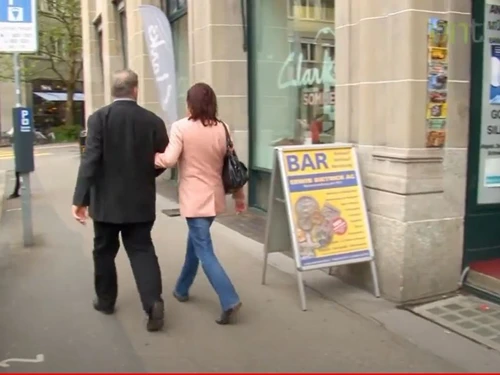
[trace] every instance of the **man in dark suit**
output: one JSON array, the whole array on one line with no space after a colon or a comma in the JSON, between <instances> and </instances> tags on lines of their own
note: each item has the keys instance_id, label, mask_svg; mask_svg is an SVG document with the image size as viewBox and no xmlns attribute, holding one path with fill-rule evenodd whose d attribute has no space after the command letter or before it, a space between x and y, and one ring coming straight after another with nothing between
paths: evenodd
<instances>
[{"instance_id":1,"label":"man in dark suit","mask_svg":"<svg viewBox=\"0 0 500 375\"><path fill-rule=\"evenodd\" d=\"M155 179L162 171L155 170L154 159L155 153L164 151L168 143L168 138L165 125L162 119L137 104L138 80L137 74L129 70L115 72L112 90L112 94L115 99L113 103L96 111L88 118L86 147L80 165L73 201L73 216L80 223L85 224L87 217L87 206L94 223L94 247L93 251L96 299L93 308L108 315L113 313L118 291L115 258L120 247L119 234L129 258L143 307L148 317L147 327L148 331L157 331L162 329L164 322L164 304L162 298L162 285L160 268L151 237L151 232L155 219L156 190Z\"/></svg>"}]
</instances>

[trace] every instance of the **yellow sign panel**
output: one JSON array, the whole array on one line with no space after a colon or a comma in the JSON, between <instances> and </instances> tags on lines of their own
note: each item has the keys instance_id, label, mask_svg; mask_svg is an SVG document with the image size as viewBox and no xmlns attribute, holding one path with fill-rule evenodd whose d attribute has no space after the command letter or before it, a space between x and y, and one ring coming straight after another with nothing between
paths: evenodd
<instances>
[{"instance_id":1,"label":"yellow sign panel","mask_svg":"<svg viewBox=\"0 0 500 375\"><path fill-rule=\"evenodd\" d=\"M287 186L288 203L293 226L292 231L298 249L301 267L324 265L326 267L339 262L343 263L372 260L373 255L367 217L355 152L351 146L341 147L326 147L296 150L283 148L281 154L284 182Z\"/></svg>"}]
</instances>

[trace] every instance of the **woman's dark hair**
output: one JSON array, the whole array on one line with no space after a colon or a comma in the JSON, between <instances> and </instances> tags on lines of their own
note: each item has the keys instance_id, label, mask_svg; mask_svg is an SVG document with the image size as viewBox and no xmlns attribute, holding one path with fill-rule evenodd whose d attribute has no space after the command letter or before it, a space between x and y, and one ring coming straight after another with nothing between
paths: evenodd
<instances>
[{"instance_id":1,"label":"woman's dark hair","mask_svg":"<svg viewBox=\"0 0 500 375\"><path fill-rule=\"evenodd\" d=\"M216 95L213 89L207 83L196 83L187 91L187 105L190 112L189 120L199 120L205 126L217 125L217 123L222 122L217 118L218 112L218 108Z\"/></svg>"}]
</instances>

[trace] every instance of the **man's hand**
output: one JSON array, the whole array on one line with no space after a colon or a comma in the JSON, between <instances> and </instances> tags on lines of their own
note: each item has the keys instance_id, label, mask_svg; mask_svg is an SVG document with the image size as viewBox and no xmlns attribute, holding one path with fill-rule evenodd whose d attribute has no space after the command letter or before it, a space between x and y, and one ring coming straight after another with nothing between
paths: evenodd
<instances>
[{"instance_id":1,"label":"man's hand","mask_svg":"<svg viewBox=\"0 0 500 375\"><path fill-rule=\"evenodd\" d=\"M88 208L84 206L77 206L73 205L72 208L72 214L75 220L77 220L80 224L85 225L88 217Z\"/></svg>"}]
</instances>

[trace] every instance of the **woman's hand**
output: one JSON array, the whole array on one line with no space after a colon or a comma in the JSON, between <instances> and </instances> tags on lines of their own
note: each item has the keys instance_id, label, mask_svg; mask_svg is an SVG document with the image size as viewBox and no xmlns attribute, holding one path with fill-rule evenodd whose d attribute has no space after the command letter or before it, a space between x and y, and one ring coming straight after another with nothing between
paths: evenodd
<instances>
[{"instance_id":1,"label":"woman's hand","mask_svg":"<svg viewBox=\"0 0 500 375\"><path fill-rule=\"evenodd\" d=\"M159 169L161 169L165 168L162 161L161 156L163 154L157 153L155 155L155 167Z\"/></svg>"},{"instance_id":2,"label":"woman's hand","mask_svg":"<svg viewBox=\"0 0 500 375\"><path fill-rule=\"evenodd\" d=\"M246 211L246 198L243 189L240 189L239 191L233 194L233 197L235 205L235 210L237 214L239 214L245 211Z\"/></svg>"}]
</instances>

